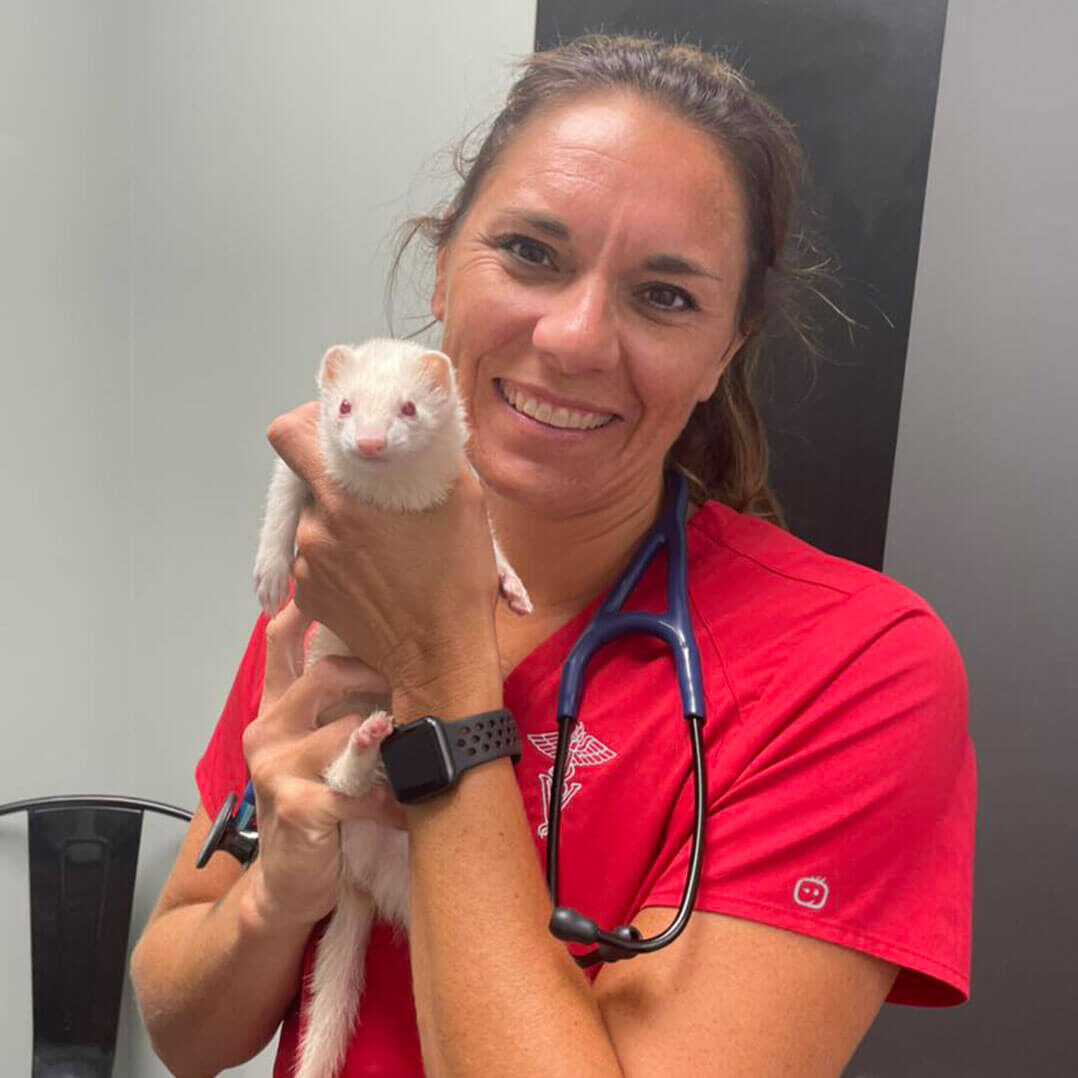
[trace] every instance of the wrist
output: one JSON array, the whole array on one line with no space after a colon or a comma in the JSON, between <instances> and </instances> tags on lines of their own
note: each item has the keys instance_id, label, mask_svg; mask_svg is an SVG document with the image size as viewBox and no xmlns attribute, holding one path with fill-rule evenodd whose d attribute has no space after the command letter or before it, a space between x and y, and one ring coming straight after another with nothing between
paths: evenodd
<instances>
[{"instance_id":1,"label":"wrist","mask_svg":"<svg viewBox=\"0 0 1078 1078\"><path fill-rule=\"evenodd\" d=\"M495 645L473 649L469 655L441 655L437 660L424 663L399 680L392 691L392 712L397 726L426 715L433 715L446 720L461 718L481 712L499 709L503 706L503 686L497 649Z\"/></svg>"},{"instance_id":2,"label":"wrist","mask_svg":"<svg viewBox=\"0 0 1078 1078\"><path fill-rule=\"evenodd\" d=\"M278 937L283 933L308 934L318 919L290 917L272 897L267 886L260 862L256 859L247 870L241 881L241 892L239 906L239 916L242 932L250 938Z\"/></svg>"}]
</instances>

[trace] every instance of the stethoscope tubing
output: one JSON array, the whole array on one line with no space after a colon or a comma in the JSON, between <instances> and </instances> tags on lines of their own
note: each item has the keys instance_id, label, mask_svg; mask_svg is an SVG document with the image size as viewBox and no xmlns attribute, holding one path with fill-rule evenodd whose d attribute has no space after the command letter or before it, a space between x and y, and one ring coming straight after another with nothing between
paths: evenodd
<instances>
[{"instance_id":1,"label":"stethoscope tubing","mask_svg":"<svg viewBox=\"0 0 1078 1078\"><path fill-rule=\"evenodd\" d=\"M549 796L546 864L548 889L554 909L549 930L562 941L596 945L593 951L573 957L584 968L600 961L613 961L655 951L673 941L685 927L694 905L702 864L707 797L702 732L705 716L699 654L692 628L687 586L687 542L685 526L689 491L684 477L670 469L664 476L664 502L658 521L639 546L629 564L575 644L562 669L558 701L558 740ZM694 784L694 819L689 871L678 910L670 925L656 936L644 939L633 925L622 925L608 933L575 909L559 906L559 854L562 793L573 729L577 719L587 664L599 647L632 632L656 636L669 646L677 675L684 719L689 724ZM666 611L662 615L620 609L663 543L667 549Z\"/></svg>"}]
</instances>

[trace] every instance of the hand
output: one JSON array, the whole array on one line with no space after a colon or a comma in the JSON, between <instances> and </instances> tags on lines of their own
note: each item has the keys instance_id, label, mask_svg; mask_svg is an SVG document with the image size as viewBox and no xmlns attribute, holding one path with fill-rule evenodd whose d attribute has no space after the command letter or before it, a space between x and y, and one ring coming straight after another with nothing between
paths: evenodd
<instances>
[{"instance_id":1,"label":"hand","mask_svg":"<svg viewBox=\"0 0 1078 1078\"><path fill-rule=\"evenodd\" d=\"M263 696L258 716L246 728L243 738L244 755L254 784L259 835L259 855L254 863L256 908L268 922L314 924L332 910L338 901L341 873L339 824L342 820L373 818L404 827L404 817L386 787L380 784L376 792L362 797L349 797L329 789L322 780L323 770L342 753L353 731L363 723L363 716L347 715L318 729L317 715L353 692L384 693L388 686L379 674L355 658L327 656L302 674L304 632L310 622L291 601L267 626L267 650Z\"/></svg>"},{"instance_id":2,"label":"hand","mask_svg":"<svg viewBox=\"0 0 1078 1078\"><path fill-rule=\"evenodd\" d=\"M319 405L312 402L276 419L267 432L272 446L314 494L315 506L302 514L296 538L297 556L294 564L295 602L308 616L328 626L358 656L383 675L395 690L421 689L428 683L461 676L501 683L494 619L498 580L482 488L463 457L447 503L422 513L384 512L342 491L324 471L317 436Z\"/></svg>"}]
</instances>

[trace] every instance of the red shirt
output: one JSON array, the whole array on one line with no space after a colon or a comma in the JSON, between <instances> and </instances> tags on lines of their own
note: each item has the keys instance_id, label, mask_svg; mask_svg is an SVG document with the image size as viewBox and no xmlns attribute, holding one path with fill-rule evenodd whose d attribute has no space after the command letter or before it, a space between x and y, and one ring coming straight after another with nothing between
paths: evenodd
<instances>
[{"instance_id":1,"label":"red shirt","mask_svg":"<svg viewBox=\"0 0 1078 1078\"><path fill-rule=\"evenodd\" d=\"M924 600L901 584L867 567L820 551L773 525L710 501L688 523L690 598L705 687L709 811L703 871L695 908L755 920L871 954L902 966L887 1001L923 1006L952 1006L968 999L976 778L975 756L968 732L968 689L962 659L947 628ZM645 906L676 906L683 891L692 824L691 750L666 646L639 635L617 641L598 653L589 668L565 789L562 822L560 899L608 927L628 923ZM342 1075L422 1076L406 942L377 924L370 942L360 1019ZM517 776L539 859L545 852L546 805L556 731L555 704L562 662L599 602L598 598L523 660L505 682L504 700L518 721L525 747ZM229 790L241 791L247 780L240 734L259 706L265 655L265 617L255 627L220 721L195 773L204 806L212 818ZM625 608L661 610L665 607L665 556L657 555ZM290 1076L298 1032L298 1000L285 1017L274 1075ZM304 963L309 972L315 932Z\"/></svg>"}]
</instances>

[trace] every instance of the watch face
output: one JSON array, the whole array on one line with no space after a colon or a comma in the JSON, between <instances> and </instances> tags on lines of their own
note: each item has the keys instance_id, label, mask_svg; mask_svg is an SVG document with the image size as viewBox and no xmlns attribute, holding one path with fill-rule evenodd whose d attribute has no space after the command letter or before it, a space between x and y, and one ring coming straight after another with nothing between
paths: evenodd
<instances>
[{"instance_id":1,"label":"watch face","mask_svg":"<svg viewBox=\"0 0 1078 1078\"><path fill-rule=\"evenodd\" d=\"M451 766L444 740L444 734L437 720L427 717L400 728L385 738L381 746L381 754L391 786L398 801L406 803L423 800L445 789L451 782Z\"/></svg>"}]
</instances>

